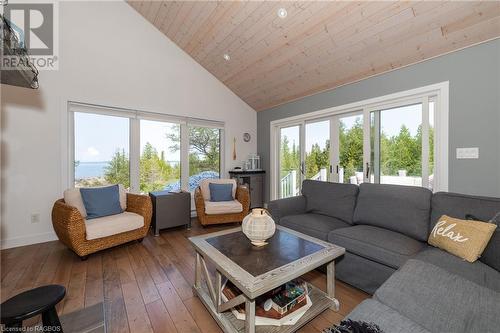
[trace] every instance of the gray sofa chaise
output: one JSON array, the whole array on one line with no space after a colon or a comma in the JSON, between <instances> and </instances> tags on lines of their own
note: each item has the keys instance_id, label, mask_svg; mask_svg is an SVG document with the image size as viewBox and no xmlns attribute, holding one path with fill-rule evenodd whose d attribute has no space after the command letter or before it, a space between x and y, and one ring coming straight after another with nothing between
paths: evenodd
<instances>
[{"instance_id":1,"label":"gray sofa chaise","mask_svg":"<svg viewBox=\"0 0 500 333\"><path fill-rule=\"evenodd\" d=\"M336 278L374 295L372 299L364 301L347 316L352 319L375 322L386 332L500 332L500 230L496 230L481 258L474 263L470 263L439 249L427 245L428 236L437 220L443 215L464 219L469 214L481 220L489 220L500 211L500 199L440 192L434 194L425 188L390 185L368 184L356 185L305 180L303 184L301 196L271 201L267 207L277 223L304 233L337 244L347 249L345 255L336 261Z\"/></svg>"}]
</instances>

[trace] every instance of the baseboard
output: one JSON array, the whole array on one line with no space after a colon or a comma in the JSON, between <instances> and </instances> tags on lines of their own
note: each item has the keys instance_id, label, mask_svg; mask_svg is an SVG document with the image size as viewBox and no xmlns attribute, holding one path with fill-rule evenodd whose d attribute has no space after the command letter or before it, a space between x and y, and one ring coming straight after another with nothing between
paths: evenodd
<instances>
[{"instance_id":1,"label":"baseboard","mask_svg":"<svg viewBox=\"0 0 500 333\"><path fill-rule=\"evenodd\" d=\"M56 240L58 239L55 233L53 231L51 232L41 233L27 236L23 236L6 239L2 239L0 242L0 248L5 249L34 244L46 242Z\"/></svg>"}]
</instances>

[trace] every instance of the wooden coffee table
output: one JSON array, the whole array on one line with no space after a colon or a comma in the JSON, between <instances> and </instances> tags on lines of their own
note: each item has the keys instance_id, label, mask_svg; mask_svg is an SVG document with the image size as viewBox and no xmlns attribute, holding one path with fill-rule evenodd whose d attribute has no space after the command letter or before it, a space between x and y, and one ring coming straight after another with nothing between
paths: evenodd
<instances>
[{"instance_id":1,"label":"wooden coffee table","mask_svg":"<svg viewBox=\"0 0 500 333\"><path fill-rule=\"evenodd\" d=\"M346 249L281 226L277 226L276 232L272 238L268 240L269 244L262 247L254 247L242 232L241 227L189 238L196 251L195 278L195 284L193 288L195 292L222 329L227 333L241 332L252 333L257 332L261 333L268 332L277 333L294 332L325 310L330 308L338 312L339 302L335 299L334 260L345 253ZM327 294L309 284L309 296L313 304L294 326L255 326L255 299L259 296L324 264L327 264ZM226 302L222 301L221 292L223 275L244 293ZM233 307L245 303L246 321L238 320L229 310ZM215 266L215 283L207 267L207 261ZM206 282L202 284L202 274Z\"/></svg>"}]
</instances>

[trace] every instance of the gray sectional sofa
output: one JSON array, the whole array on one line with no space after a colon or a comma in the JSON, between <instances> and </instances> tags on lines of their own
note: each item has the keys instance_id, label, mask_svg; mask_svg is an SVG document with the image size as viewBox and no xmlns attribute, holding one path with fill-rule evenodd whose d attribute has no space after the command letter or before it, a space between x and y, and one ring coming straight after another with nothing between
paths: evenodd
<instances>
[{"instance_id":1,"label":"gray sectional sofa","mask_svg":"<svg viewBox=\"0 0 500 333\"><path fill-rule=\"evenodd\" d=\"M500 332L500 230L496 230L481 258L472 264L427 244L427 238L435 223L443 214L464 219L468 214L485 221L500 213L500 199L440 192L435 194L423 188L405 186L370 184L353 185L305 180L302 185L302 196L272 201L267 206L276 223L336 244L346 248L346 254L336 261L336 278L372 294L373 298L363 302L347 316L352 319L375 322L387 333L396 332Z\"/></svg>"}]
</instances>

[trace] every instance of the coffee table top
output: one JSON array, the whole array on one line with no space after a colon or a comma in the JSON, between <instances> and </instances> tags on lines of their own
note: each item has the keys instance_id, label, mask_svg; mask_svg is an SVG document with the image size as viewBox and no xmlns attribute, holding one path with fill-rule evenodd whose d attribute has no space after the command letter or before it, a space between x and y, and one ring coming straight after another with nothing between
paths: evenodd
<instances>
[{"instance_id":1,"label":"coffee table top","mask_svg":"<svg viewBox=\"0 0 500 333\"><path fill-rule=\"evenodd\" d=\"M212 237L206 239L207 242L232 261L252 275L257 276L317 252L325 248L324 246L283 230L277 229L273 237L268 240L268 245L261 247L257 247L251 244L247 237L240 231Z\"/></svg>"},{"instance_id":2,"label":"coffee table top","mask_svg":"<svg viewBox=\"0 0 500 333\"><path fill-rule=\"evenodd\" d=\"M253 246L242 232L240 227L189 238L192 244L205 260L212 262L222 274L230 280L244 293L249 297L253 298L320 266L331 261L345 253L345 249L330 243L320 240L290 229L277 225L276 233L271 238L267 240L268 244L262 247Z\"/></svg>"}]
</instances>

